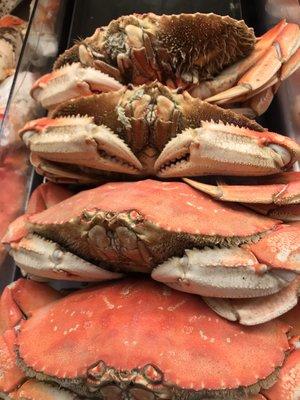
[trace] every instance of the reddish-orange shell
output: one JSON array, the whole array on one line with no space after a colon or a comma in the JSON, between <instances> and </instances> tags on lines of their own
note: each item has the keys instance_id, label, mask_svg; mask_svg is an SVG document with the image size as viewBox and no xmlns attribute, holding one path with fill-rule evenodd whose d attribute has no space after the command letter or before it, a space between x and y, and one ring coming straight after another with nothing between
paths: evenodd
<instances>
[{"instance_id":1,"label":"reddish-orange shell","mask_svg":"<svg viewBox=\"0 0 300 400\"><path fill-rule=\"evenodd\" d=\"M138 181L140 182L122 183L109 183L94 189L82 192L38 214L31 216L28 220L33 224L59 224L69 221L73 218L79 217L85 211L99 210L117 212L134 211L131 216L133 221L138 211L147 220L164 229L176 232L184 232L194 234L241 237L253 235L273 228L280 222L253 213L240 206L221 203L216 201L185 184L180 182L163 182L151 180Z\"/></svg>"},{"instance_id":2,"label":"reddish-orange shell","mask_svg":"<svg viewBox=\"0 0 300 400\"><path fill-rule=\"evenodd\" d=\"M287 326L279 321L273 321L258 327L242 327L218 317L196 296L172 290L152 281L131 279L102 285L97 288L76 292L38 311L22 325L18 338L18 351L22 360L35 371L51 376L68 379L80 377L84 380L90 367L101 361L116 370L129 371L136 368L141 369L149 363L162 370L164 383L195 390L235 388L251 385L270 375L276 367L281 366L289 346L286 334ZM38 334L39 340L32 344Z\"/></svg>"}]
</instances>

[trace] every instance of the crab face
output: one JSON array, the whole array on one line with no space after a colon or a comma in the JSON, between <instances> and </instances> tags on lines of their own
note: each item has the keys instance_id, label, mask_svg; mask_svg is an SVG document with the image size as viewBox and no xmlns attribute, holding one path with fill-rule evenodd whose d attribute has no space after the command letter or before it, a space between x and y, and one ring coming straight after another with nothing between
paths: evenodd
<instances>
[{"instance_id":1,"label":"crab face","mask_svg":"<svg viewBox=\"0 0 300 400\"><path fill-rule=\"evenodd\" d=\"M114 177L121 173L141 176L157 174L162 177L220 174L229 175L259 175L272 174L290 167L300 156L300 146L288 138L268 132L264 132L258 124L228 110L224 110L197 99L192 99L187 93L179 94L158 83L154 83L149 85L75 99L61 105L52 112L53 117L29 122L21 131L22 138L31 150L31 160L38 172L43 174L52 180L67 182L96 182L102 179L103 175Z\"/></svg>"},{"instance_id":2,"label":"crab face","mask_svg":"<svg viewBox=\"0 0 300 400\"><path fill-rule=\"evenodd\" d=\"M152 273L152 278L180 290L206 296L224 298L252 298L280 292L294 283L300 267L299 260L298 226L281 225L279 221L260 216L237 205L228 206L213 200L182 183L145 180L134 183L111 183L78 194L40 213L25 216L13 223L4 239L4 243L10 243L11 253L20 267L30 274L54 279L85 280L117 279L119 271ZM281 249L282 240L286 242L284 258Z\"/></svg>"}]
</instances>

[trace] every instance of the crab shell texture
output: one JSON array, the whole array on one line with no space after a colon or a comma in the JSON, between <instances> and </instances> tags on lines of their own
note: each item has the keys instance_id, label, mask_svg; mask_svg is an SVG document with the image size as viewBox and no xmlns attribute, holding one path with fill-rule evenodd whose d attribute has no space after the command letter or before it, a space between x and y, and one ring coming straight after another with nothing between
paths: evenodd
<instances>
[{"instance_id":1,"label":"crab shell texture","mask_svg":"<svg viewBox=\"0 0 300 400\"><path fill-rule=\"evenodd\" d=\"M252 29L247 27L243 21L238 21L226 16L221 16L213 14L203 14L157 15L150 13L124 16L110 22L107 27L97 29L93 35L69 49L59 57L55 64L54 68L58 68L66 64L79 61L95 67L119 80L123 79L129 83L140 84L158 79L162 82L175 81L188 72L192 74L196 82L202 79L209 79L229 65L249 54L253 48L255 41L255 37Z\"/></svg>"},{"instance_id":2,"label":"crab shell texture","mask_svg":"<svg viewBox=\"0 0 300 400\"><path fill-rule=\"evenodd\" d=\"M99 181L104 175L115 178L122 173L141 176L157 174L162 177L188 176L218 174L231 175L260 175L273 174L289 168L300 156L300 146L292 140L277 134L263 131L261 126L245 117L232 112L193 98L186 92L179 94L156 82L136 88L82 97L68 101L57 107L51 114L51 118L35 120L26 124L20 133L24 141L31 151L31 160L37 171L49 179L58 181L90 183Z\"/></svg>"},{"instance_id":3,"label":"crab shell texture","mask_svg":"<svg viewBox=\"0 0 300 400\"><path fill-rule=\"evenodd\" d=\"M121 399L126 395L128 399L201 399L205 398L224 399L246 399L248 394L257 394L262 387L267 388L273 384L290 348L286 334L289 327L278 320L259 327L243 328L217 317L195 296L174 291L152 281L131 279L101 285L96 288L76 292L36 311L31 318L22 323L16 334L16 351L19 364L25 372L26 376L57 383L63 387L88 398L111 399ZM40 339L32 347L32 339L38 335Z\"/></svg>"},{"instance_id":4,"label":"crab shell texture","mask_svg":"<svg viewBox=\"0 0 300 400\"><path fill-rule=\"evenodd\" d=\"M15 351L16 337L16 332L24 320L31 317L37 309L41 308L63 297L59 292L45 285L25 279L20 279L5 288L0 299L0 398L6 399L23 400L79 400L79 397L74 393L60 388L55 384L40 382L34 379L28 379L18 365Z\"/></svg>"},{"instance_id":5,"label":"crab shell texture","mask_svg":"<svg viewBox=\"0 0 300 400\"><path fill-rule=\"evenodd\" d=\"M112 79L135 85L157 80L173 88L187 89L194 97L205 99L210 102L235 109L252 118L263 113L269 106L280 84L300 67L300 30L298 25L283 20L256 40L252 29L247 27L244 22L212 14L198 14L164 15L160 16L149 14L125 16L113 21L106 27L98 28L92 36L78 43L60 56L55 64L54 73L46 78L49 84L37 84L35 97L45 99L55 92L57 98L59 93L64 96L67 82L71 83L73 94L80 95L82 83L72 77L73 64L81 65L81 69L87 68L87 72L79 72L87 78L84 87L89 80L93 89L95 72L105 74L107 82ZM59 81L53 80L59 68L58 74L65 76ZM49 93L41 95L41 90ZM103 81L104 75L99 79Z\"/></svg>"},{"instance_id":6,"label":"crab shell texture","mask_svg":"<svg viewBox=\"0 0 300 400\"><path fill-rule=\"evenodd\" d=\"M0 19L0 47L1 51L0 68L0 82L6 78L14 73L14 72L21 49L23 41L23 33L26 26L26 22L19 18L11 15L7 15Z\"/></svg>"}]
</instances>

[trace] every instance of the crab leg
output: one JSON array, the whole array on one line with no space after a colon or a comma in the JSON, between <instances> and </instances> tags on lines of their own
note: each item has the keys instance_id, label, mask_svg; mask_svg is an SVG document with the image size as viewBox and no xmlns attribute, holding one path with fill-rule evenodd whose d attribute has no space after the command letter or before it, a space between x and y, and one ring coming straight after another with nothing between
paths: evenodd
<instances>
[{"instance_id":1,"label":"crab leg","mask_svg":"<svg viewBox=\"0 0 300 400\"><path fill-rule=\"evenodd\" d=\"M274 41L272 46L268 48L261 58L240 78L236 85L229 89L210 97L206 98L206 101L219 104L221 101L232 102L238 97L252 92L267 84L278 72L283 64L287 62L295 54L297 55L291 60L291 65L287 67L283 74L279 74L279 79L285 79L294 71L299 67L300 59L300 55L297 51L300 44L300 30L298 24L287 24L284 28L279 30L279 34Z\"/></svg>"},{"instance_id":2,"label":"crab leg","mask_svg":"<svg viewBox=\"0 0 300 400\"><path fill-rule=\"evenodd\" d=\"M287 172L274 176L261 178L252 184L234 185L217 182L216 186L203 183L187 178L183 178L184 181L196 189L206 193L218 200L236 202L283 205L292 204L298 204L300 201L300 172Z\"/></svg>"},{"instance_id":3,"label":"crab leg","mask_svg":"<svg viewBox=\"0 0 300 400\"><path fill-rule=\"evenodd\" d=\"M24 142L28 145L32 153L32 160L38 160L38 165L36 165L40 171L47 171L47 162L52 162L59 167L66 164L70 166L72 172L79 170L80 175L84 173L84 168L89 168L96 173L100 170L119 172L133 174L138 174L142 166L130 149L122 140L107 127L95 125L92 118L79 116L53 119L43 118L29 122L20 132Z\"/></svg>"},{"instance_id":4,"label":"crab leg","mask_svg":"<svg viewBox=\"0 0 300 400\"><path fill-rule=\"evenodd\" d=\"M245 298L258 297L276 293L292 283L300 272L300 246L299 242L300 224L280 225L266 235L256 243L248 244L239 247L185 250L185 254L182 258L178 257L173 257L157 267L152 273L152 278L179 290L210 297Z\"/></svg>"},{"instance_id":5,"label":"crab leg","mask_svg":"<svg viewBox=\"0 0 300 400\"><path fill-rule=\"evenodd\" d=\"M113 78L102 72L90 67L85 68L79 63L70 64L41 77L34 84L31 90L31 95L35 100L39 101L44 108L52 108L61 103L76 97L90 95L96 92L106 92L118 90L123 88L123 85Z\"/></svg>"},{"instance_id":6,"label":"crab leg","mask_svg":"<svg viewBox=\"0 0 300 400\"><path fill-rule=\"evenodd\" d=\"M288 138L271 132L258 132L228 124L209 122L203 122L202 127L194 129L187 129L171 140L165 147L154 165L158 175L162 177L172 177L204 175L230 175L251 176L268 175L280 172L289 168L300 158L300 145Z\"/></svg>"}]
</instances>

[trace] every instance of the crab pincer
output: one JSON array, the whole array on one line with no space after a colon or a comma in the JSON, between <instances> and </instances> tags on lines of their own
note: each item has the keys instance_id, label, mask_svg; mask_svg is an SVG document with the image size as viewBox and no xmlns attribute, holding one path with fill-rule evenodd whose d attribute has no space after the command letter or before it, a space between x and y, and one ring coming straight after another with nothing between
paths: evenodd
<instances>
[{"instance_id":1,"label":"crab pincer","mask_svg":"<svg viewBox=\"0 0 300 400\"><path fill-rule=\"evenodd\" d=\"M260 132L220 122L219 123L203 121L200 128L186 130L180 133L167 144L156 161L155 168L158 176L165 177L207 175L256 176L273 174L287 170L300 158L300 145L291 139L278 134L265 131Z\"/></svg>"}]
</instances>

